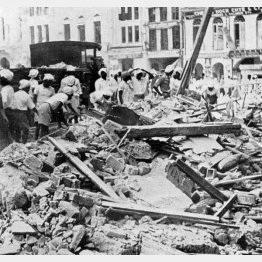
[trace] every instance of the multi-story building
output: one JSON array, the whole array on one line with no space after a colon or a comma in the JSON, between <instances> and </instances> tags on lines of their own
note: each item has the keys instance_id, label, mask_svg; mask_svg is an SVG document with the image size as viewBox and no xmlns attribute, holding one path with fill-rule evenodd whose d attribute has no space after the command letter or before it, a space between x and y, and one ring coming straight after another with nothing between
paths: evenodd
<instances>
[{"instance_id":1,"label":"multi-story building","mask_svg":"<svg viewBox=\"0 0 262 262\"><path fill-rule=\"evenodd\" d=\"M141 67L149 69L154 68L158 70L165 68L166 65L174 62L180 56L182 49L182 37L180 9L175 7L152 7L148 8L144 7L81 8L73 7L22 7L24 8L8 9L4 10L0 22L0 51L0 61L1 65L15 67L18 65L30 66L30 44L51 41L68 40L98 42L102 47L100 54L104 59L105 63L109 69L117 69L126 70L132 67Z\"/></svg>"},{"instance_id":2,"label":"multi-story building","mask_svg":"<svg viewBox=\"0 0 262 262\"><path fill-rule=\"evenodd\" d=\"M109 49L109 60L114 68L119 68L123 70L126 70L130 68L142 67L148 69L153 68L157 70L163 69L169 64L173 63L181 55L182 49L182 37L180 8L176 7L123 7L114 9L114 36L112 44Z\"/></svg>"},{"instance_id":3,"label":"multi-story building","mask_svg":"<svg viewBox=\"0 0 262 262\"><path fill-rule=\"evenodd\" d=\"M249 75L260 74L262 78L261 72L262 66L260 62L262 51L262 11L261 7L240 7L238 8L215 8L207 29L203 44L200 52L194 72L195 77L200 77L204 72L207 76L213 74L220 79L223 75L225 79L234 75L242 75L243 80ZM184 8L182 10L185 21L185 56L189 57L192 52L197 33L199 29L204 12L204 8Z\"/></svg>"},{"instance_id":4,"label":"multi-story building","mask_svg":"<svg viewBox=\"0 0 262 262\"><path fill-rule=\"evenodd\" d=\"M0 21L2 30L0 33L2 37L0 47L4 52L0 53L0 59L7 59L11 67L16 67L18 63L26 66L30 66L30 44L52 41L58 41L67 40L96 42L102 45L102 49L99 55L103 56L105 59L105 63L108 63L107 58L107 51L113 36L112 31L112 8L92 8L72 7L68 8L58 7L24 7L22 8L17 8L17 12L14 12L13 8L5 10Z\"/></svg>"}]
</instances>

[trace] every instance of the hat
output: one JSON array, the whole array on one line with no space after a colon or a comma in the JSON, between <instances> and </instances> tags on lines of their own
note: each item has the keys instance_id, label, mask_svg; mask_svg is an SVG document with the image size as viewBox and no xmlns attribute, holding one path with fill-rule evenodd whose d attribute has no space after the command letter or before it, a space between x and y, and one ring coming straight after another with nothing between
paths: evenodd
<instances>
[{"instance_id":1,"label":"hat","mask_svg":"<svg viewBox=\"0 0 262 262\"><path fill-rule=\"evenodd\" d=\"M135 75L136 73L136 77L138 74L143 74L143 71L141 69L137 69L139 70L136 70Z\"/></svg>"},{"instance_id":2,"label":"hat","mask_svg":"<svg viewBox=\"0 0 262 262\"><path fill-rule=\"evenodd\" d=\"M209 87L214 87L215 85L214 80L209 80L208 82L207 80L206 86Z\"/></svg>"},{"instance_id":3,"label":"hat","mask_svg":"<svg viewBox=\"0 0 262 262\"><path fill-rule=\"evenodd\" d=\"M12 81L14 75L13 72L9 71L11 70L6 69L2 69L0 72L0 76L7 79L8 81Z\"/></svg>"},{"instance_id":4,"label":"hat","mask_svg":"<svg viewBox=\"0 0 262 262\"><path fill-rule=\"evenodd\" d=\"M44 76L43 80L52 80L53 81L54 80L54 76L52 74L46 73L48 74L44 74Z\"/></svg>"},{"instance_id":5,"label":"hat","mask_svg":"<svg viewBox=\"0 0 262 262\"><path fill-rule=\"evenodd\" d=\"M181 75L183 71L183 69L181 67L177 67L175 68L175 72L181 73L179 74Z\"/></svg>"},{"instance_id":6,"label":"hat","mask_svg":"<svg viewBox=\"0 0 262 262\"><path fill-rule=\"evenodd\" d=\"M130 73L127 71L123 71L125 72L121 72L123 73L121 74L123 79L124 79L130 76Z\"/></svg>"},{"instance_id":7,"label":"hat","mask_svg":"<svg viewBox=\"0 0 262 262\"><path fill-rule=\"evenodd\" d=\"M32 78L36 78L38 76L39 72L37 69L32 69L29 71L29 75L28 76Z\"/></svg>"},{"instance_id":8,"label":"hat","mask_svg":"<svg viewBox=\"0 0 262 262\"><path fill-rule=\"evenodd\" d=\"M168 65L165 69L165 73L171 73L174 69L172 65Z\"/></svg>"},{"instance_id":9,"label":"hat","mask_svg":"<svg viewBox=\"0 0 262 262\"><path fill-rule=\"evenodd\" d=\"M19 81L19 87L20 91L22 89L24 89L30 86L30 82L27 80L23 79Z\"/></svg>"},{"instance_id":10,"label":"hat","mask_svg":"<svg viewBox=\"0 0 262 262\"><path fill-rule=\"evenodd\" d=\"M131 68L127 71L130 73L133 69Z\"/></svg>"},{"instance_id":11,"label":"hat","mask_svg":"<svg viewBox=\"0 0 262 262\"><path fill-rule=\"evenodd\" d=\"M68 86L72 86L75 85L76 78L72 75L70 75L65 78L64 79L64 84Z\"/></svg>"},{"instance_id":12,"label":"hat","mask_svg":"<svg viewBox=\"0 0 262 262\"><path fill-rule=\"evenodd\" d=\"M65 86L62 90L62 92L68 95L72 95L74 92L73 88L69 86Z\"/></svg>"},{"instance_id":13,"label":"hat","mask_svg":"<svg viewBox=\"0 0 262 262\"><path fill-rule=\"evenodd\" d=\"M98 72L98 73L101 77L101 73L103 72L107 73L107 69L105 68L101 68Z\"/></svg>"}]
</instances>

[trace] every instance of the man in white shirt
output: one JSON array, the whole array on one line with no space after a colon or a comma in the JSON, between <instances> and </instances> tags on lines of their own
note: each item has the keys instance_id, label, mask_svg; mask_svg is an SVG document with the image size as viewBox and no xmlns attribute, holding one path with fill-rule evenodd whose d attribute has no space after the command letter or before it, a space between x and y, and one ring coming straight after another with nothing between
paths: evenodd
<instances>
[{"instance_id":1,"label":"man in white shirt","mask_svg":"<svg viewBox=\"0 0 262 262\"><path fill-rule=\"evenodd\" d=\"M65 103L72 99L74 92L73 88L68 86L63 88L63 93L58 93L48 99L42 104L40 106L38 112L39 118L39 120L38 124L40 125L40 137L42 137L48 134L49 132L49 126L52 120L53 115L57 118L58 113L60 116L58 121L62 120L65 125L68 126L68 125L63 116L63 113L62 108ZM79 114L78 113L74 111L74 110L69 102L67 105L77 116Z\"/></svg>"},{"instance_id":2,"label":"man in white shirt","mask_svg":"<svg viewBox=\"0 0 262 262\"><path fill-rule=\"evenodd\" d=\"M15 128L14 126L15 132L15 141L19 143L22 139L22 143L26 143L29 135L29 124L28 117L27 113L28 109L33 110L37 115L38 113L33 102L31 97L28 93L30 89L30 82L24 79L19 81L19 91L17 91L14 95L14 109L16 117Z\"/></svg>"},{"instance_id":3,"label":"man in white shirt","mask_svg":"<svg viewBox=\"0 0 262 262\"><path fill-rule=\"evenodd\" d=\"M39 74L39 71L36 69L32 69L29 71L29 75L28 76L30 77L29 84L30 82L30 86L29 95L33 98L35 88L37 87L39 83L38 82L36 79Z\"/></svg>"},{"instance_id":4,"label":"man in white shirt","mask_svg":"<svg viewBox=\"0 0 262 262\"><path fill-rule=\"evenodd\" d=\"M14 90L12 86L11 87L11 82L13 78L13 74L10 70L6 69L2 69L0 72L0 85L2 100L3 108L8 121L8 126L12 140L14 137L14 125L15 121L14 104Z\"/></svg>"},{"instance_id":5,"label":"man in white shirt","mask_svg":"<svg viewBox=\"0 0 262 262\"><path fill-rule=\"evenodd\" d=\"M110 86L110 82L107 78L107 69L105 68L101 68L98 73L100 76L100 78L96 80L95 85L95 91L102 91Z\"/></svg>"}]
</instances>

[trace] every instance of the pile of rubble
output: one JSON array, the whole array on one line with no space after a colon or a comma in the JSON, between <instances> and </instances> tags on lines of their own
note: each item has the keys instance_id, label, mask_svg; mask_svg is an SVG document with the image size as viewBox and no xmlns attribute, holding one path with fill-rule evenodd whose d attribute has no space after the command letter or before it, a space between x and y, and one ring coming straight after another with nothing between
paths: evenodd
<instances>
[{"instance_id":1,"label":"pile of rubble","mask_svg":"<svg viewBox=\"0 0 262 262\"><path fill-rule=\"evenodd\" d=\"M226 122L207 124L178 124L171 126L156 126L124 127L109 120L104 124L93 118L87 118L72 127L61 137L43 139L37 142L24 145L12 144L0 153L0 254L131 254L179 254L183 253L234 254L257 254L261 252L262 232L260 224L262 217L261 161L262 157L259 134L255 138L249 128L241 129L240 125ZM161 172L166 174L168 180L183 192L184 197L192 201L186 212L164 209L139 197L139 192L143 190L139 182L139 177L150 177L153 171L152 164L156 159L162 160L163 156L169 159L167 166Z\"/></svg>"}]
</instances>

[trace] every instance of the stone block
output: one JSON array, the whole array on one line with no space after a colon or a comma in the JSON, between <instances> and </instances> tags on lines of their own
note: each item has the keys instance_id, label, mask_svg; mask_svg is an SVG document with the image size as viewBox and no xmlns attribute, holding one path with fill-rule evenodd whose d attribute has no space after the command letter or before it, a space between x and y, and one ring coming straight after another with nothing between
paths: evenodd
<instances>
[{"instance_id":1,"label":"stone block","mask_svg":"<svg viewBox=\"0 0 262 262\"><path fill-rule=\"evenodd\" d=\"M33 170L40 171L41 171L41 170L43 166L43 165L42 161L38 158L32 155L33 156L30 156L24 159L23 164L29 168Z\"/></svg>"},{"instance_id":2,"label":"stone block","mask_svg":"<svg viewBox=\"0 0 262 262\"><path fill-rule=\"evenodd\" d=\"M76 193L74 196L73 203L78 204L76 205L83 206L89 208L93 206L94 204L94 200L90 197L85 196L85 197L77 195Z\"/></svg>"},{"instance_id":3,"label":"stone block","mask_svg":"<svg viewBox=\"0 0 262 262\"><path fill-rule=\"evenodd\" d=\"M107 166L111 167L114 171L118 171L121 172L124 170L125 166L124 164L117 159L111 155L109 155L106 160L106 162Z\"/></svg>"},{"instance_id":4,"label":"stone block","mask_svg":"<svg viewBox=\"0 0 262 262\"><path fill-rule=\"evenodd\" d=\"M64 201L60 201L59 206L59 208L66 211L67 216L74 218L78 218L79 216L79 207L71 203Z\"/></svg>"},{"instance_id":5,"label":"stone block","mask_svg":"<svg viewBox=\"0 0 262 262\"><path fill-rule=\"evenodd\" d=\"M26 223L22 221L14 221L11 227L11 232L14 234L25 234L32 235L36 234L36 232L31 226Z\"/></svg>"},{"instance_id":6,"label":"stone block","mask_svg":"<svg viewBox=\"0 0 262 262\"><path fill-rule=\"evenodd\" d=\"M133 176L137 176L139 174L139 170L138 167L137 167L130 165L127 164L125 167L125 170L124 171L126 175Z\"/></svg>"},{"instance_id":7,"label":"stone block","mask_svg":"<svg viewBox=\"0 0 262 262\"><path fill-rule=\"evenodd\" d=\"M71 250L75 251L79 245L81 241L86 233L85 227L82 225L78 225L73 227L73 234L72 241L70 245L70 250Z\"/></svg>"}]
</instances>

